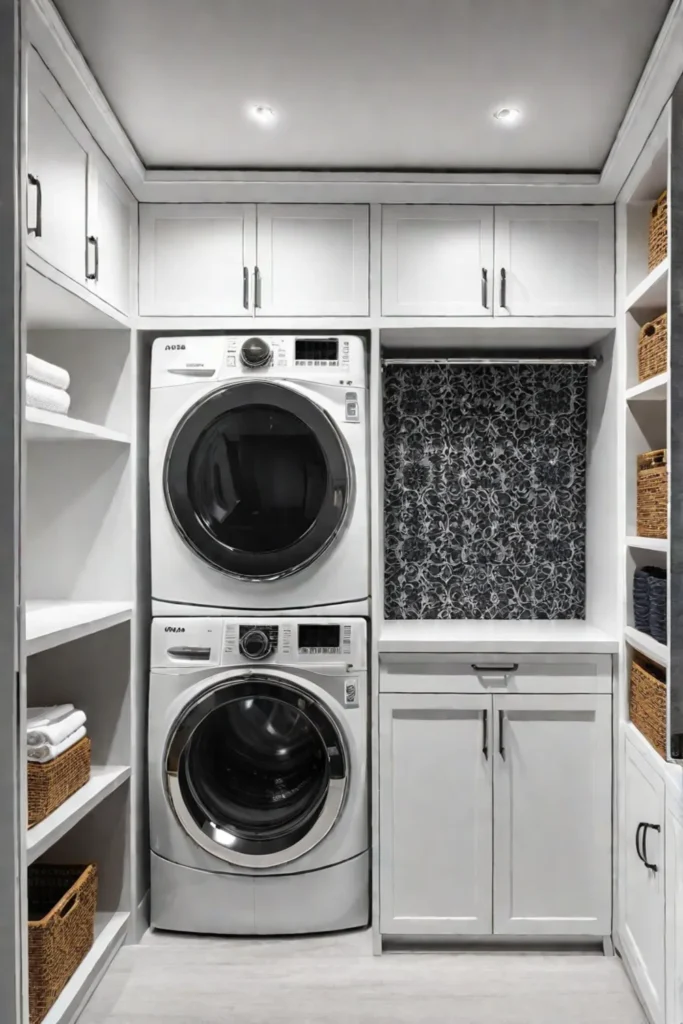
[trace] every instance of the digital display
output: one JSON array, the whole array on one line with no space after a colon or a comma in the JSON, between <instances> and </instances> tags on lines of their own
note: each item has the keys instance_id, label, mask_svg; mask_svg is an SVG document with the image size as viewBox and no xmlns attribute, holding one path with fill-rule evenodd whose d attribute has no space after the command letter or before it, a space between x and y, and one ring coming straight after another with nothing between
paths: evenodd
<instances>
[{"instance_id":1,"label":"digital display","mask_svg":"<svg viewBox=\"0 0 683 1024\"><path fill-rule=\"evenodd\" d=\"M339 625L315 624L307 624L298 626L298 649L329 649L338 650L340 646L340 629Z\"/></svg>"},{"instance_id":2,"label":"digital display","mask_svg":"<svg viewBox=\"0 0 683 1024\"><path fill-rule=\"evenodd\" d=\"M338 339L334 338L297 338L295 341L295 361L325 361L336 362L338 359Z\"/></svg>"}]
</instances>

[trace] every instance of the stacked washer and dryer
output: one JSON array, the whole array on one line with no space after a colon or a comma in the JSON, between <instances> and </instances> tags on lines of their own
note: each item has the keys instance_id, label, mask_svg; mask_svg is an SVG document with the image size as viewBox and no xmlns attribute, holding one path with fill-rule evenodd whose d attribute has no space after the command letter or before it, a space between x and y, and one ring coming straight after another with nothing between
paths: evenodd
<instances>
[{"instance_id":1,"label":"stacked washer and dryer","mask_svg":"<svg viewBox=\"0 0 683 1024\"><path fill-rule=\"evenodd\" d=\"M204 336L157 338L152 349L149 471L151 528L152 620L149 731L152 925L161 929L240 935L290 934L361 927L369 922L369 888L367 631L369 596L366 363L362 338L285 336Z\"/></svg>"}]
</instances>

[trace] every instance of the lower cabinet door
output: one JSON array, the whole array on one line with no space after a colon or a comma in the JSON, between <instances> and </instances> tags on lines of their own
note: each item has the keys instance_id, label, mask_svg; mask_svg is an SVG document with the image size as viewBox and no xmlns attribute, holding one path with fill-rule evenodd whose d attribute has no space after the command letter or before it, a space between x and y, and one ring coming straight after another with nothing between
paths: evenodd
<instances>
[{"instance_id":1,"label":"lower cabinet door","mask_svg":"<svg viewBox=\"0 0 683 1024\"><path fill-rule=\"evenodd\" d=\"M575 694L571 695L497 695L493 697L494 885L494 933L505 935L611 935L612 877L611 697L607 695Z\"/></svg>"},{"instance_id":2,"label":"lower cabinet door","mask_svg":"<svg viewBox=\"0 0 683 1024\"><path fill-rule=\"evenodd\" d=\"M665 853L664 834L665 812L665 782L627 737L625 742L624 777L620 829L620 921L619 936L623 954L629 965L641 998L655 1024L663 1024L665 1017Z\"/></svg>"},{"instance_id":3,"label":"lower cabinet door","mask_svg":"<svg viewBox=\"0 0 683 1024\"><path fill-rule=\"evenodd\" d=\"M383 934L420 935L490 934L492 927L492 796L491 773L492 746L491 697L478 695L384 694L380 698L380 926Z\"/></svg>"},{"instance_id":4,"label":"lower cabinet door","mask_svg":"<svg viewBox=\"0 0 683 1024\"><path fill-rule=\"evenodd\" d=\"M665 905L666 910L666 1024L679 1024L683 1019L683 803L680 792L675 795L667 794L666 831Z\"/></svg>"}]
</instances>

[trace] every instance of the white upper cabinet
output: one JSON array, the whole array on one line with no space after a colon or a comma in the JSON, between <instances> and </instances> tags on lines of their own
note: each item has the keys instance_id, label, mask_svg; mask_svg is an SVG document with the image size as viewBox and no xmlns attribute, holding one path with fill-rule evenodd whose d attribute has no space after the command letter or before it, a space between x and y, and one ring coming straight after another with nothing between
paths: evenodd
<instances>
[{"instance_id":1,"label":"white upper cabinet","mask_svg":"<svg viewBox=\"0 0 683 1024\"><path fill-rule=\"evenodd\" d=\"M257 207L257 289L255 298L256 316L364 316L368 314L369 292L369 207L357 205L310 205L262 204Z\"/></svg>"},{"instance_id":2,"label":"white upper cabinet","mask_svg":"<svg viewBox=\"0 0 683 1024\"><path fill-rule=\"evenodd\" d=\"M131 275L132 255L131 248L136 207L135 201L122 181L103 157L91 159L88 189L88 221L86 277L89 287L104 300L124 314L128 314L130 310Z\"/></svg>"},{"instance_id":3,"label":"white upper cabinet","mask_svg":"<svg viewBox=\"0 0 683 1024\"><path fill-rule=\"evenodd\" d=\"M611 767L611 698L607 695L495 696L493 700L495 728L494 781L494 933L511 935L611 935L612 876L611 841L612 810Z\"/></svg>"},{"instance_id":4,"label":"white upper cabinet","mask_svg":"<svg viewBox=\"0 0 683 1024\"><path fill-rule=\"evenodd\" d=\"M252 275L255 264L255 206L250 204L140 204L140 311L141 315L178 316L252 316Z\"/></svg>"},{"instance_id":5,"label":"white upper cabinet","mask_svg":"<svg viewBox=\"0 0 683 1024\"><path fill-rule=\"evenodd\" d=\"M492 750L488 738L491 727L491 697L474 695L384 694L380 698L380 925L382 933L431 935L490 934L491 928Z\"/></svg>"},{"instance_id":6,"label":"white upper cabinet","mask_svg":"<svg viewBox=\"0 0 683 1024\"><path fill-rule=\"evenodd\" d=\"M492 316L493 239L493 207L435 205L431 206L388 205L382 208L382 314L388 316Z\"/></svg>"},{"instance_id":7,"label":"white upper cabinet","mask_svg":"<svg viewBox=\"0 0 683 1024\"><path fill-rule=\"evenodd\" d=\"M577 206L496 206L495 211L495 261L494 310L496 316L610 316L614 314L615 269L614 250L614 208L610 206Z\"/></svg>"},{"instance_id":8,"label":"white upper cabinet","mask_svg":"<svg viewBox=\"0 0 683 1024\"><path fill-rule=\"evenodd\" d=\"M620 940L634 974L638 989L654 1024L665 1024L665 846L664 842L665 806L665 783L627 737L625 744L625 762L620 835Z\"/></svg>"},{"instance_id":9,"label":"white upper cabinet","mask_svg":"<svg viewBox=\"0 0 683 1024\"><path fill-rule=\"evenodd\" d=\"M82 123L36 52L32 48L29 52L28 80L27 183L27 213L28 245L51 265L82 284L86 282L86 234L88 155L89 137Z\"/></svg>"}]
</instances>

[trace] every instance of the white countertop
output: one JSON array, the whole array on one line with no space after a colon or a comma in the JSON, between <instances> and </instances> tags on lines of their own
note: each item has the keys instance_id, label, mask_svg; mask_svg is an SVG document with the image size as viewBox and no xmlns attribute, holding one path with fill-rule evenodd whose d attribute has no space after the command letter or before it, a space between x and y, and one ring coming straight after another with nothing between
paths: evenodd
<instances>
[{"instance_id":1,"label":"white countertop","mask_svg":"<svg viewBox=\"0 0 683 1024\"><path fill-rule=\"evenodd\" d=\"M380 630L378 642L379 653L447 653L470 652L532 653L617 653L619 645L617 639L581 620L396 620L384 622Z\"/></svg>"}]
</instances>

